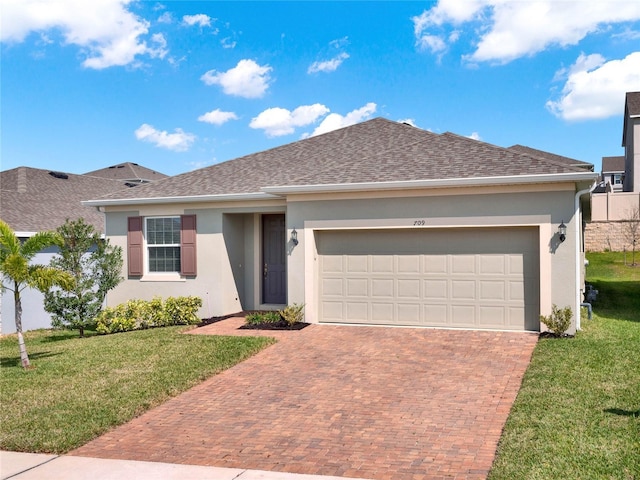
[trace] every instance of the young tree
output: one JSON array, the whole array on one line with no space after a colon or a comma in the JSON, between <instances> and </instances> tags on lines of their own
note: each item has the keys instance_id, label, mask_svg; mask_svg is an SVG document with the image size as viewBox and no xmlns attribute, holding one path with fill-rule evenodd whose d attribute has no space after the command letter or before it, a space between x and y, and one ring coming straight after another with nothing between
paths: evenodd
<instances>
[{"instance_id":1,"label":"young tree","mask_svg":"<svg viewBox=\"0 0 640 480\"><path fill-rule=\"evenodd\" d=\"M623 225L623 231L625 239L632 245L632 266L636 266L635 259L636 244L640 238L640 209L636 207L627 212Z\"/></svg>"},{"instance_id":2,"label":"young tree","mask_svg":"<svg viewBox=\"0 0 640 480\"><path fill-rule=\"evenodd\" d=\"M68 218L64 225L58 228L57 232L62 239L59 255L51 259L50 266L61 269L69 273L75 280L74 288L67 290L56 288L49 290L45 295L45 309L53 315L53 326L79 330L80 336L84 336L84 329L95 325L95 320L103 305L106 294L122 281L121 272L123 262L121 248L110 245L109 241L103 239L93 226L88 224L82 219L71 222Z\"/></svg>"},{"instance_id":3,"label":"young tree","mask_svg":"<svg viewBox=\"0 0 640 480\"><path fill-rule=\"evenodd\" d=\"M22 367L28 368L30 363L23 337L22 326L22 313L21 292L28 287L36 288L44 293L55 285L65 288L70 288L73 284L73 279L68 273L52 267L43 265L30 265L30 261L34 258L36 254L44 249L62 243L59 235L54 232L39 232L22 242L8 224L0 219L0 272L2 279L2 288L13 292L15 307L15 321Z\"/></svg>"}]
</instances>

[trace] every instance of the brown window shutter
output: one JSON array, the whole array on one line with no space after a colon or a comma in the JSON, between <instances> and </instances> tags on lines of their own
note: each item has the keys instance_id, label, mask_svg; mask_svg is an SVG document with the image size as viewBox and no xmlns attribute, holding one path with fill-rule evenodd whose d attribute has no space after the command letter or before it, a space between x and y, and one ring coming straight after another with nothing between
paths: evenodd
<instances>
[{"instance_id":1,"label":"brown window shutter","mask_svg":"<svg viewBox=\"0 0 640 480\"><path fill-rule=\"evenodd\" d=\"M143 236L142 227L143 217L128 217L127 250L128 276L143 276Z\"/></svg>"},{"instance_id":2,"label":"brown window shutter","mask_svg":"<svg viewBox=\"0 0 640 480\"><path fill-rule=\"evenodd\" d=\"M181 274L185 276L196 276L197 272L196 243L196 215L181 215Z\"/></svg>"}]
</instances>

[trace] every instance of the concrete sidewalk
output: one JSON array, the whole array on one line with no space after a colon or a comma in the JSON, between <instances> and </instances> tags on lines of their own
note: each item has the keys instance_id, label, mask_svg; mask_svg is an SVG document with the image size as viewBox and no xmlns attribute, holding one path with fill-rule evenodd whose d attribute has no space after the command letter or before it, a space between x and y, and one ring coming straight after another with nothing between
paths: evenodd
<instances>
[{"instance_id":1,"label":"concrete sidewalk","mask_svg":"<svg viewBox=\"0 0 640 480\"><path fill-rule=\"evenodd\" d=\"M124 460L102 459L62 455L53 455L0 451L0 480L14 479L19 480L115 480L126 479L147 480L151 479L174 480L301 480L341 480L341 477L296 474L277 472L175 464Z\"/></svg>"}]
</instances>

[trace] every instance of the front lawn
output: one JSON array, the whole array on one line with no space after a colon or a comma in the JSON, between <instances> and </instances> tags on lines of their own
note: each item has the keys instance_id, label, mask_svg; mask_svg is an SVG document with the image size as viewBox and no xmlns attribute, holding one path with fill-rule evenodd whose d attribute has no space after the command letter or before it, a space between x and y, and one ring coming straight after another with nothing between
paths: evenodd
<instances>
[{"instance_id":1,"label":"front lawn","mask_svg":"<svg viewBox=\"0 0 640 480\"><path fill-rule=\"evenodd\" d=\"M34 369L26 371L21 367L16 337L12 335L0 338L1 373L0 378L0 449L31 452L63 453L86 443L114 426L122 424L207 378L242 361L273 342L271 338L241 337L227 337L181 334L188 327L169 327L79 339L76 331L45 331L27 332L25 336L27 347Z\"/></svg>"},{"instance_id":2,"label":"front lawn","mask_svg":"<svg viewBox=\"0 0 640 480\"><path fill-rule=\"evenodd\" d=\"M504 479L640 479L640 267L625 267L622 253L588 254L587 279L600 293L594 305L594 318L590 321L583 318L582 329L573 339L543 338L539 341L504 430L490 476L491 480Z\"/></svg>"}]
</instances>

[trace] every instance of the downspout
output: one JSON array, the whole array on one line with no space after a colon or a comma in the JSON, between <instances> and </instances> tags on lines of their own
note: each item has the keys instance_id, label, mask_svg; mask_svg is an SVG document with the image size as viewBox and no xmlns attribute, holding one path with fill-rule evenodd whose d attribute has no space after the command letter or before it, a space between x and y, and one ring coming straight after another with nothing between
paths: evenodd
<instances>
[{"instance_id":1,"label":"downspout","mask_svg":"<svg viewBox=\"0 0 640 480\"><path fill-rule=\"evenodd\" d=\"M578 191L575 195L574 205L575 211L574 215L575 225L575 237L576 241L575 252L576 304L576 331L581 330L581 316L580 312L581 308L581 295L582 291L580 287L581 281L581 249L582 243L581 238L582 220L580 214L580 199L583 195L592 193L598 184L595 180L590 187L586 189Z\"/></svg>"}]
</instances>

